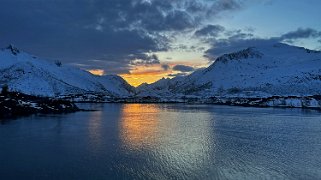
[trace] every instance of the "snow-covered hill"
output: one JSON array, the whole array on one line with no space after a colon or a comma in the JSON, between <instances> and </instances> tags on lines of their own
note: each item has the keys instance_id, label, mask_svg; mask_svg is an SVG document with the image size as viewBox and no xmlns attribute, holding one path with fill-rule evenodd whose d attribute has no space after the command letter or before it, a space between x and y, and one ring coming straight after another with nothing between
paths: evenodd
<instances>
[{"instance_id":1,"label":"snow-covered hill","mask_svg":"<svg viewBox=\"0 0 321 180\"><path fill-rule=\"evenodd\" d=\"M171 79L164 79L149 85L140 86L137 91L140 96L192 96L199 96L203 97L216 96L255 97L267 97L273 95L288 96L293 95L298 96L317 95L321 94L321 53L319 52L280 43L276 44L264 45L256 47L251 47L243 50L218 57L212 65L205 69L199 70L188 76Z\"/></svg>"},{"instance_id":2,"label":"snow-covered hill","mask_svg":"<svg viewBox=\"0 0 321 180\"><path fill-rule=\"evenodd\" d=\"M99 93L114 97L125 97L133 94L134 88L120 77L115 75L97 76L90 74L89 72L65 65L60 65L43 60L24 52L20 51L16 48L12 46L7 47L7 48L0 50L0 85L7 84L10 90L20 92L31 95L49 96L51 97L60 95L75 94Z\"/></svg>"}]
</instances>

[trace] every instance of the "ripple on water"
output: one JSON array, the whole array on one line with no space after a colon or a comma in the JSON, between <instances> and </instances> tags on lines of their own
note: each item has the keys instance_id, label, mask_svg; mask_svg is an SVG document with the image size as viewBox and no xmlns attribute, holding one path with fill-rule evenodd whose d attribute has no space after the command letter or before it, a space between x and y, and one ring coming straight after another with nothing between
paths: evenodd
<instances>
[{"instance_id":1,"label":"ripple on water","mask_svg":"<svg viewBox=\"0 0 321 180\"><path fill-rule=\"evenodd\" d=\"M7 121L0 126L0 179L34 178L59 179L63 178L84 179L263 179L319 179L321 175L321 122L320 113L315 111L302 111L298 109L250 108L206 105L164 104L87 104L86 106L98 110L90 112L79 112L74 114L26 117L12 121Z\"/></svg>"}]
</instances>

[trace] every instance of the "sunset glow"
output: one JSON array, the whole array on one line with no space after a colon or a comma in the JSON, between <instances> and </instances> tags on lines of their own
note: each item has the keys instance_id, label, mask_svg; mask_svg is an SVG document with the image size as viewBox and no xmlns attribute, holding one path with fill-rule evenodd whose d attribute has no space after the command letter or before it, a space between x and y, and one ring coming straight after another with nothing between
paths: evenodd
<instances>
[{"instance_id":1,"label":"sunset glow","mask_svg":"<svg viewBox=\"0 0 321 180\"><path fill-rule=\"evenodd\" d=\"M131 85L135 87L136 87L142 84L143 83L147 83L149 84L154 82L164 77L167 78L167 74L165 73L149 73L147 74L142 74L138 75L132 74L125 74L119 75L123 78Z\"/></svg>"},{"instance_id":2,"label":"sunset glow","mask_svg":"<svg viewBox=\"0 0 321 180\"><path fill-rule=\"evenodd\" d=\"M135 87L139 86L143 83L147 83L149 84L157 81L163 78L172 78L174 77L181 72L174 69L172 68L179 64L173 63L168 63L170 62L166 63L167 67L169 68L165 69L161 66L165 64L155 64L146 66L144 65L132 67L134 68L127 74L118 74L123 78L131 85ZM195 68L196 69L204 67L208 64L204 63L200 63L184 62L180 62L180 64ZM186 74L190 73L191 72L186 72Z\"/></svg>"},{"instance_id":3,"label":"sunset glow","mask_svg":"<svg viewBox=\"0 0 321 180\"><path fill-rule=\"evenodd\" d=\"M100 69L91 69L93 70L88 70L89 72L95 75L101 76L104 75L104 70Z\"/></svg>"},{"instance_id":4,"label":"sunset glow","mask_svg":"<svg viewBox=\"0 0 321 180\"><path fill-rule=\"evenodd\" d=\"M122 117L120 125L121 131L120 137L124 145L132 148L130 149L138 149L142 148L146 144L156 144L155 139L156 141L158 134L154 132L156 131L158 124L157 118L159 118L154 114L158 112L158 110L155 105L148 105L147 107L140 104L124 104L122 110ZM148 119L148 121L145 120Z\"/></svg>"},{"instance_id":5,"label":"sunset glow","mask_svg":"<svg viewBox=\"0 0 321 180\"><path fill-rule=\"evenodd\" d=\"M163 77L168 77L168 73L169 75L172 71L171 70L169 71L164 70L159 66L153 65L155 66L144 67L146 66L138 66L133 69L130 73L131 74L120 74L120 76L124 78L129 84L136 87L143 83L152 83L162 78Z\"/></svg>"}]
</instances>

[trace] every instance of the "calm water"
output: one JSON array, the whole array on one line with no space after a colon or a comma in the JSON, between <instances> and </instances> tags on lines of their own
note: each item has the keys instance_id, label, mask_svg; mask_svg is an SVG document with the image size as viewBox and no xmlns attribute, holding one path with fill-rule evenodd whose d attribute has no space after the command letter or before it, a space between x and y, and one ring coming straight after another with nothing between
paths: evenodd
<instances>
[{"instance_id":1,"label":"calm water","mask_svg":"<svg viewBox=\"0 0 321 180\"><path fill-rule=\"evenodd\" d=\"M314 111L303 111L299 109L267 109L204 105L162 104L93 104L88 106L99 111L77 113L64 115L33 116L0 123L0 179L321 179L321 113Z\"/></svg>"}]
</instances>

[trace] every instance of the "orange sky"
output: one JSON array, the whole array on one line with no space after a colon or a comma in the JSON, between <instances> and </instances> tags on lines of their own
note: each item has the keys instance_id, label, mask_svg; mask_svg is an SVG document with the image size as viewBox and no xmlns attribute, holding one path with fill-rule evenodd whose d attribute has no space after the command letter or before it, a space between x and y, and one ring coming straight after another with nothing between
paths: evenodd
<instances>
[{"instance_id":1,"label":"orange sky","mask_svg":"<svg viewBox=\"0 0 321 180\"><path fill-rule=\"evenodd\" d=\"M101 76L104 75L104 70L100 69L91 69L93 70L88 70L89 72L95 75Z\"/></svg>"},{"instance_id":2,"label":"orange sky","mask_svg":"<svg viewBox=\"0 0 321 180\"><path fill-rule=\"evenodd\" d=\"M171 70L173 66L178 65L175 63L165 63L171 67L167 70L164 70L161 65L162 64L157 64L145 66L137 66L130 71L130 74L120 74L120 76L126 80L131 85L136 87L143 83L152 83L164 77L165 78L171 78L174 76L168 76L171 74L181 73L178 71ZM204 64L188 62L179 62L179 64L191 66L195 68L200 68L206 66Z\"/></svg>"},{"instance_id":3,"label":"orange sky","mask_svg":"<svg viewBox=\"0 0 321 180\"><path fill-rule=\"evenodd\" d=\"M158 65L154 65L146 67L144 66L136 66L132 71L131 69L130 74L120 74L120 76L126 80L131 85L136 87L143 83L152 83L164 77L168 77L168 73L169 74L173 72L170 70L165 71Z\"/></svg>"},{"instance_id":4,"label":"orange sky","mask_svg":"<svg viewBox=\"0 0 321 180\"><path fill-rule=\"evenodd\" d=\"M131 69L129 74L119 74L119 77L120 76L126 80L131 85L136 87L143 83L152 83L164 77L165 78L171 78L170 74L174 74L179 73L181 72L172 70L172 67L176 65L177 64L171 63L173 64L167 63L171 68L168 69L169 70L164 70L161 65L161 64L148 65L134 66L132 70ZM197 64L189 62L181 62L178 64L189 65L187 66L192 66L195 68L204 67L204 64ZM91 73L97 75L103 75L105 74L104 70L100 69L94 69L90 70L87 70Z\"/></svg>"}]
</instances>

